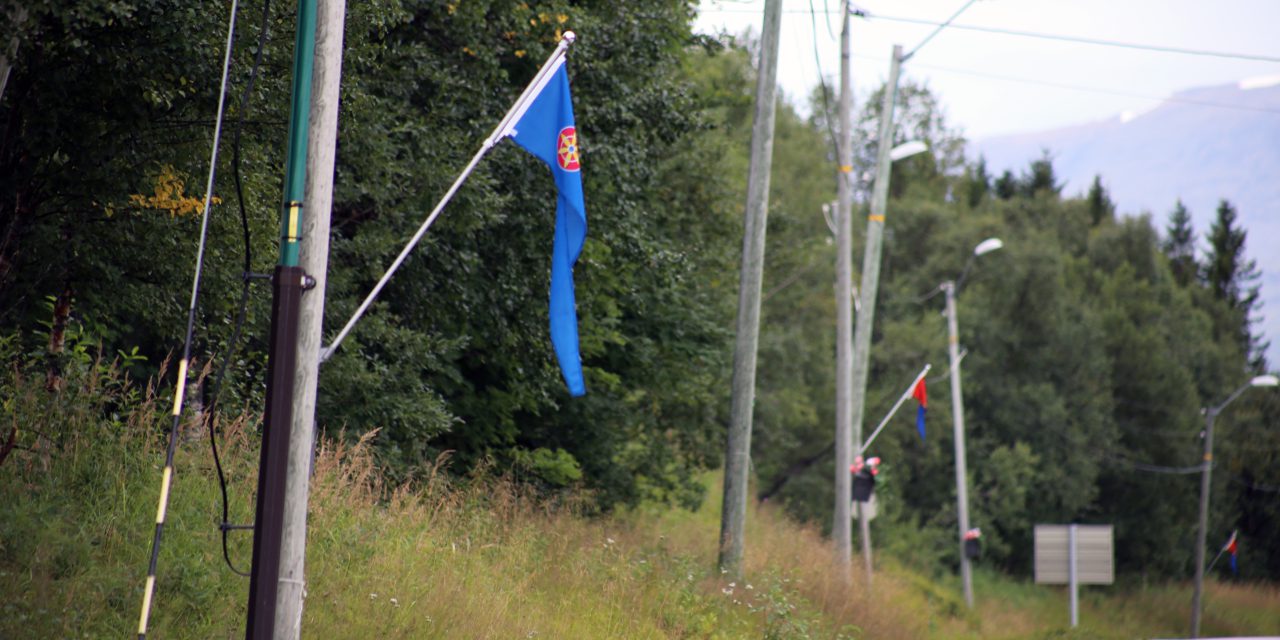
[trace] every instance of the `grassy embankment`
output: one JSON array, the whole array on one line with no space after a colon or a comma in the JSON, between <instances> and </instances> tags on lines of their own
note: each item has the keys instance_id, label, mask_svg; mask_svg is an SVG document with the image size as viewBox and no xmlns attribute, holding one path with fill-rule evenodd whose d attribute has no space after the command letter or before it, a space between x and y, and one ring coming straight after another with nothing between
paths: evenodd
<instances>
[{"instance_id":1,"label":"grassy embankment","mask_svg":"<svg viewBox=\"0 0 1280 640\"><path fill-rule=\"evenodd\" d=\"M317 457L311 497L308 592L304 636L319 638L1103 638L1170 637L1185 631L1189 594L1185 584L1150 588L1092 588L1083 595L1080 629L1067 630L1065 593L982 571L976 575L977 611L964 611L954 577L929 577L883 555L873 590L855 577L853 597L844 597L828 547L814 528L794 524L770 507L751 511L744 580L732 581L714 570L720 489L712 485L706 505L696 513L653 506L597 520L577 516L569 499L556 506L532 499L510 482L491 478L451 482L441 472L422 478L412 487L391 491L379 484L367 446L326 442ZM119 637L135 632L156 507L168 400L142 390L133 397L109 374L52 397L36 383L6 380L3 430L18 424L23 444L0 469L0 638ZM248 583L224 567L217 528L221 502L205 438L192 433L179 450L151 629L156 638L241 638ZM1214 634L1280 633L1280 590L1211 583L1205 629ZM257 453L252 423L243 417L219 426L224 462L232 481L232 521L249 522ZM232 534L231 557L246 568L251 546L247 533Z\"/></svg>"}]
</instances>

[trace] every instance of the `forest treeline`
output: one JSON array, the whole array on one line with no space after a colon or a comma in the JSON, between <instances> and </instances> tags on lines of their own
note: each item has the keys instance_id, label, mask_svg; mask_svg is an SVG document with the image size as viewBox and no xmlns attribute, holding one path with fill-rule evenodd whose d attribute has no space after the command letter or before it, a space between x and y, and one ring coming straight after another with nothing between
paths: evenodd
<instances>
[{"instance_id":1,"label":"forest treeline","mask_svg":"<svg viewBox=\"0 0 1280 640\"><path fill-rule=\"evenodd\" d=\"M348 6L325 328L341 326L566 30L579 33L568 61L582 152L589 232L575 275L587 396L570 399L552 357L545 316L555 189L544 167L507 143L490 154L321 375L318 422L331 435L379 431L374 441L383 473L391 482L419 478L446 451L456 474L479 466L509 470L544 491L586 490L601 511L650 499L694 506L704 497L696 474L719 465L728 414L732 338L754 84L749 42L692 34L693 2L567 2L385 0ZM946 371L946 331L937 284L957 277L977 242L998 235L1006 247L975 262L959 298L973 523L984 531L984 564L1028 573L1034 523L1114 523L1122 577L1186 577L1191 567L1199 476L1164 472L1199 464L1203 407L1214 405L1267 366L1255 327L1259 277L1227 193L1209 229L1195 229L1180 202L1163 212L1116 212L1101 175L1092 185L1063 185L1048 153L1019 172L992 176L945 117L944 98L908 81L900 92L895 140L923 139L931 151L894 164L866 416L876 422L923 364ZM39 0L9 12L12 69L0 100L0 333L8 374L40 375L55 394L62 374L91 357L121 355L137 379L152 375L182 346L229 6L181 0ZM834 244L821 210L835 195L835 157L824 95L789 96L779 110L773 162L753 452L757 496L782 503L798 518L830 522L834 412ZM205 409L262 410L270 287L251 281L243 339L233 343L245 273L268 273L276 261L294 12L291 3L241 3L198 317L193 370L213 371L191 394ZM925 567L946 571L954 561L955 510L947 382L933 377L927 439L921 441L904 413L873 451L884 459L876 542ZM1241 576L1275 580L1280 566L1280 396L1256 391L1243 396L1219 419L1209 544L1241 530ZM860 100L855 176L870 165L880 101L878 91ZM42 436L4 427L17 457Z\"/></svg>"}]
</instances>

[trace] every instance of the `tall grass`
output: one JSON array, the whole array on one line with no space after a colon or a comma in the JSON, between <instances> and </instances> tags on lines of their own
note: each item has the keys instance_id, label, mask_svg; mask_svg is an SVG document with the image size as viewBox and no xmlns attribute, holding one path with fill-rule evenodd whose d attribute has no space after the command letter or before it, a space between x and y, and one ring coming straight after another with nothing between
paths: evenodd
<instances>
[{"instance_id":1,"label":"tall grass","mask_svg":"<svg viewBox=\"0 0 1280 640\"><path fill-rule=\"evenodd\" d=\"M321 440L311 481L305 636L323 638L934 638L1147 637L1182 633L1189 594L1183 585L1124 591L1086 590L1079 631L1066 629L1065 594L979 570L977 579L978 610L964 609L955 579L926 577L890 556L878 557L875 581L868 584L857 563L852 576L838 571L830 547L816 528L797 524L767 505L750 511L743 578L736 579L715 570L720 493L715 474L707 477L709 501L696 513L653 504L605 518L584 518L572 497L540 498L510 479L483 472L462 479L446 474L447 459L410 485L384 486L370 451L378 432L371 430L358 437ZM112 365L96 362L54 395L12 371L0 383L5 412L1 427L20 425L23 445L0 470L0 638L117 637L134 632L150 547L167 419L167 394L128 382ZM241 638L248 582L224 567L218 525L222 510L206 442L197 429L187 429L175 462L176 474L162 550L151 631L156 638ZM1208 633L1275 633L1280 630L1280 594L1273 588L1210 584L1205 625ZM260 425L256 414L220 417L213 423L229 477L232 522L251 522ZM247 568L252 544L248 533L232 533L230 555L239 568Z\"/></svg>"}]
</instances>

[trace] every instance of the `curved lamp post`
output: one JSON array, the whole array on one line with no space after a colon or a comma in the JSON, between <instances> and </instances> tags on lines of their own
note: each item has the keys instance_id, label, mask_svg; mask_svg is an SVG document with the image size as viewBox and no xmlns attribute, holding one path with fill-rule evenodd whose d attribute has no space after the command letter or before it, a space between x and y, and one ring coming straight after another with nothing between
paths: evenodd
<instances>
[{"instance_id":1,"label":"curved lamp post","mask_svg":"<svg viewBox=\"0 0 1280 640\"><path fill-rule=\"evenodd\" d=\"M1220 404L1203 410L1206 422L1204 434L1204 451L1201 467L1201 482L1199 508L1199 523L1197 533L1197 545L1195 551L1196 570L1193 594L1191 624L1191 638L1198 638L1200 629L1206 537L1212 464L1213 430L1216 417L1231 403L1247 390L1254 387L1275 387L1280 384L1280 378L1274 375L1262 375L1254 377L1247 383L1238 388Z\"/></svg>"},{"instance_id":2,"label":"curved lamp post","mask_svg":"<svg viewBox=\"0 0 1280 640\"><path fill-rule=\"evenodd\" d=\"M972 573L969 559L964 552L965 535L970 527L968 510L966 457L964 416L961 381L956 302L958 291L976 258L1004 247L999 238L990 238L978 244L966 264L958 280L944 282L940 286L946 297L950 367L950 381L952 401L958 517L958 537L960 548L960 567L965 601L969 609L973 607Z\"/></svg>"}]
</instances>

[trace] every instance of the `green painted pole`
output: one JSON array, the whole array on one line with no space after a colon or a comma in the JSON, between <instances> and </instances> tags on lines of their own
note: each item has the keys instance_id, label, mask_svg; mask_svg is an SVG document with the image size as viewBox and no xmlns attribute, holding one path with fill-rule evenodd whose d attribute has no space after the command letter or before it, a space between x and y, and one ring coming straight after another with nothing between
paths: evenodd
<instances>
[{"instance_id":1,"label":"green painted pole","mask_svg":"<svg viewBox=\"0 0 1280 640\"><path fill-rule=\"evenodd\" d=\"M316 22L316 0L300 0L298 9L288 146L286 159L283 209L279 266L297 266L299 259L299 246L302 223L312 77L313 72Z\"/></svg>"}]
</instances>

